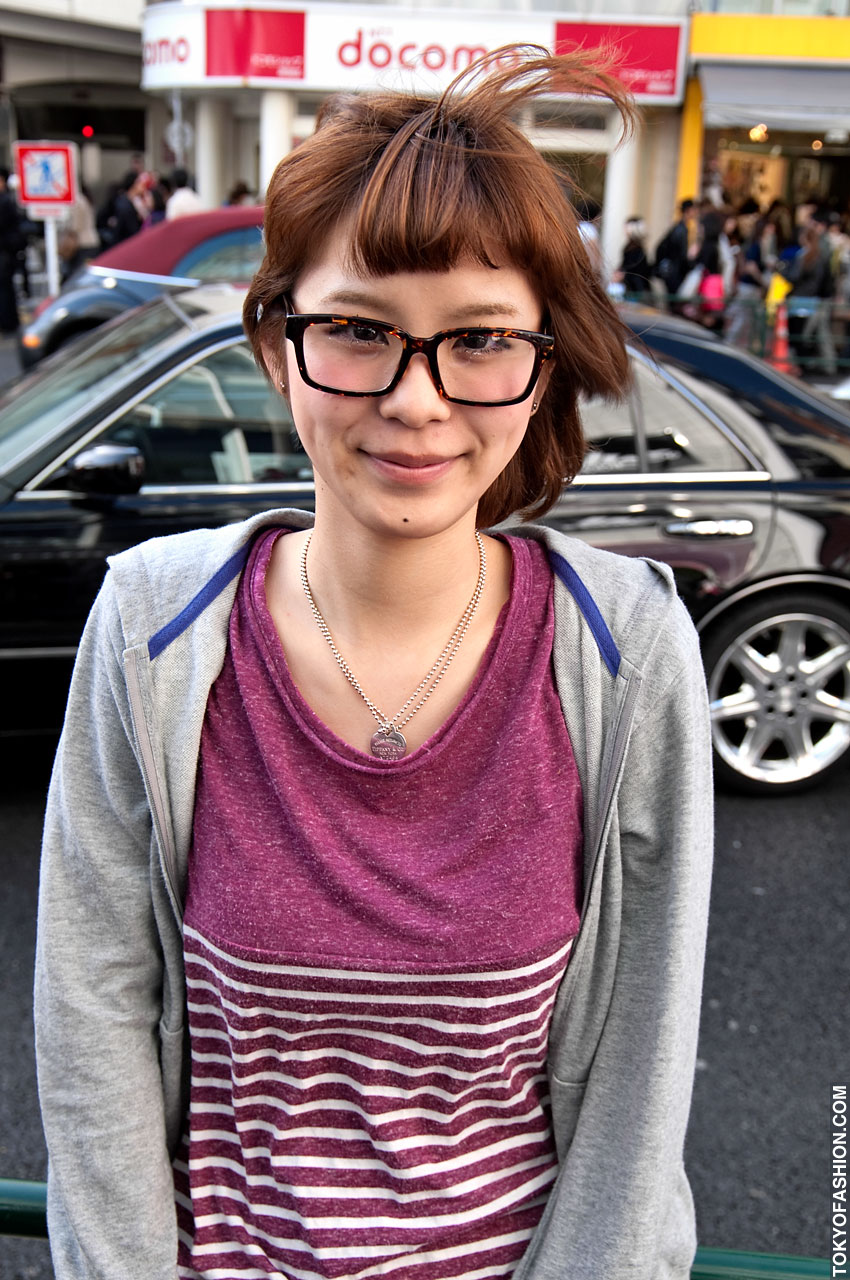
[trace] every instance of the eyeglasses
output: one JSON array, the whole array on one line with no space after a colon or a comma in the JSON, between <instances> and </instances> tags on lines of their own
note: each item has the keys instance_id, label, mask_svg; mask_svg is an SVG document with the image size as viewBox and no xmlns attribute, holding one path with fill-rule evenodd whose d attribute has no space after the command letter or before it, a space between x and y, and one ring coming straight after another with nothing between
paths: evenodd
<instances>
[{"instance_id":1,"label":"eyeglasses","mask_svg":"<svg viewBox=\"0 0 850 1280\"><path fill-rule=\"evenodd\" d=\"M544 362L550 358L555 344L552 336L535 332L508 328L473 327L441 331L429 338L417 338L394 326L367 318L325 314L285 315L285 335L293 343L298 368L304 382L317 389L343 396L380 396L390 393L399 383L415 353L425 355L436 390L445 399L457 404L497 406L516 404L530 397Z\"/></svg>"}]
</instances>

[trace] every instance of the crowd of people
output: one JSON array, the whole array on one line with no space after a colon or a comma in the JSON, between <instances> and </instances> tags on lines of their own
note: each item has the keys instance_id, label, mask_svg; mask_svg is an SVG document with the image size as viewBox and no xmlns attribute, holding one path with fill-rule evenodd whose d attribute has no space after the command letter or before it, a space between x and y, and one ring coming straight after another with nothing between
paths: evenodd
<instances>
[{"instance_id":1,"label":"crowd of people","mask_svg":"<svg viewBox=\"0 0 850 1280\"><path fill-rule=\"evenodd\" d=\"M768 327L775 321L778 304L785 303L789 335L796 361L806 370L831 376L837 372L838 357L850 355L844 308L850 308L850 216L812 200L791 207L776 199L765 210L751 197L736 208L707 198L699 202L687 198L679 203L678 217L651 252L646 243L646 228L640 216L628 219L622 258L612 277L612 290L628 298L663 305L700 323L740 347L764 351Z\"/></svg>"}]
</instances>

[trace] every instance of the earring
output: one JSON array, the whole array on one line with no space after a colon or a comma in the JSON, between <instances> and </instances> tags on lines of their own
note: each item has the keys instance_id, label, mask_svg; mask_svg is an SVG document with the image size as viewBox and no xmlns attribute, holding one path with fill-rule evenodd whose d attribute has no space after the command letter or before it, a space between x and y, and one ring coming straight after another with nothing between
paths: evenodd
<instances>
[{"instance_id":1,"label":"earring","mask_svg":"<svg viewBox=\"0 0 850 1280\"><path fill-rule=\"evenodd\" d=\"M286 392L286 385L285 383L282 379L279 383L280 390L285 394Z\"/></svg>"},{"instance_id":2,"label":"earring","mask_svg":"<svg viewBox=\"0 0 850 1280\"><path fill-rule=\"evenodd\" d=\"M537 412L539 406L539 402L535 400L532 404L532 415Z\"/></svg>"}]
</instances>

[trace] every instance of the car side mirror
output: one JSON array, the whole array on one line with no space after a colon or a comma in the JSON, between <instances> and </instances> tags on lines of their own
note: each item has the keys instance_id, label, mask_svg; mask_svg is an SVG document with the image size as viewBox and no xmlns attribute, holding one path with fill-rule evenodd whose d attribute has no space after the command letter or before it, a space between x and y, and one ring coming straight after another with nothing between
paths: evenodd
<instances>
[{"instance_id":1,"label":"car side mirror","mask_svg":"<svg viewBox=\"0 0 850 1280\"><path fill-rule=\"evenodd\" d=\"M136 494L142 485L145 469L145 460L140 450L134 446L111 443L93 445L70 459L58 478L71 490L88 495L118 496Z\"/></svg>"}]
</instances>

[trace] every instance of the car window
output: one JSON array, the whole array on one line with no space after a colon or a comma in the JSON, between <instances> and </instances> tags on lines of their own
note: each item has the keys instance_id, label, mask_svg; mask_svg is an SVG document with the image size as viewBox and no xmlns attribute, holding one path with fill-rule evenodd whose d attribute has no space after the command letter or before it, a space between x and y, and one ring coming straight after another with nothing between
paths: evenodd
<instances>
[{"instance_id":1,"label":"car window","mask_svg":"<svg viewBox=\"0 0 850 1280\"><path fill-rule=\"evenodd\" d=\"M173 275L196 278L203 280L246 282L251 279L259 266L263 255L262 233L259 225L255 227L244 227L223 233L207 240L193 249L177 262L173 271Z\"/></svg>"},{"instance_id":2,"label":"car window","mask_svg":"<svg viewBox=\"0 0 850 1280\"><path fill-rule=\"evenodd\" d=\"M68 351L60 362L51 368L38 369L17 383L0 401L0 468L24 453L33 445L41 443L57 428L94 397L105 396L136 367L145 363L155 349L187 326L179 310L162 301L143 309L102 333L93 335L75 349Z\"/></svg>"},{"instance_id":3,"label":"car window","mask_svg":"<svg viewBox=\"0 0 850 1280\"><path fill-rule=\"evenodd\" d=\"M582 476L627 473L640 471L633 398L629 396L625 402L619 403L609 401L596 397L583 401L580 408L582 424L588 448L581 471Z\"/></svg>"},{"instance_id":4,"label":"car window","mask_svg":"<svg viewBox=\"0 0 850 1280\"><path fill-rule=\"evenodd\" d=\"M649 473L690 472L738 472L752 469L750 463L723 430L680 390L669 382L656 368L635 359L632 365L635 377L635 392L637 396L646 451L646 468Z\"/></svg>"},{"instance_id":5,"label":"car window","mask_svg":"<svg viewBox=\"0 0 850 1280\"><path fill-rule=\"evenodd\" d=\"M103 432L95 443L120 443L139 447L145 461L144 485L233 484L270 483L312 479L312 468L298 441L287 405L261 374L246 343L242 342L207 355L149 394Z\"/></svg>"}]
</instances>

